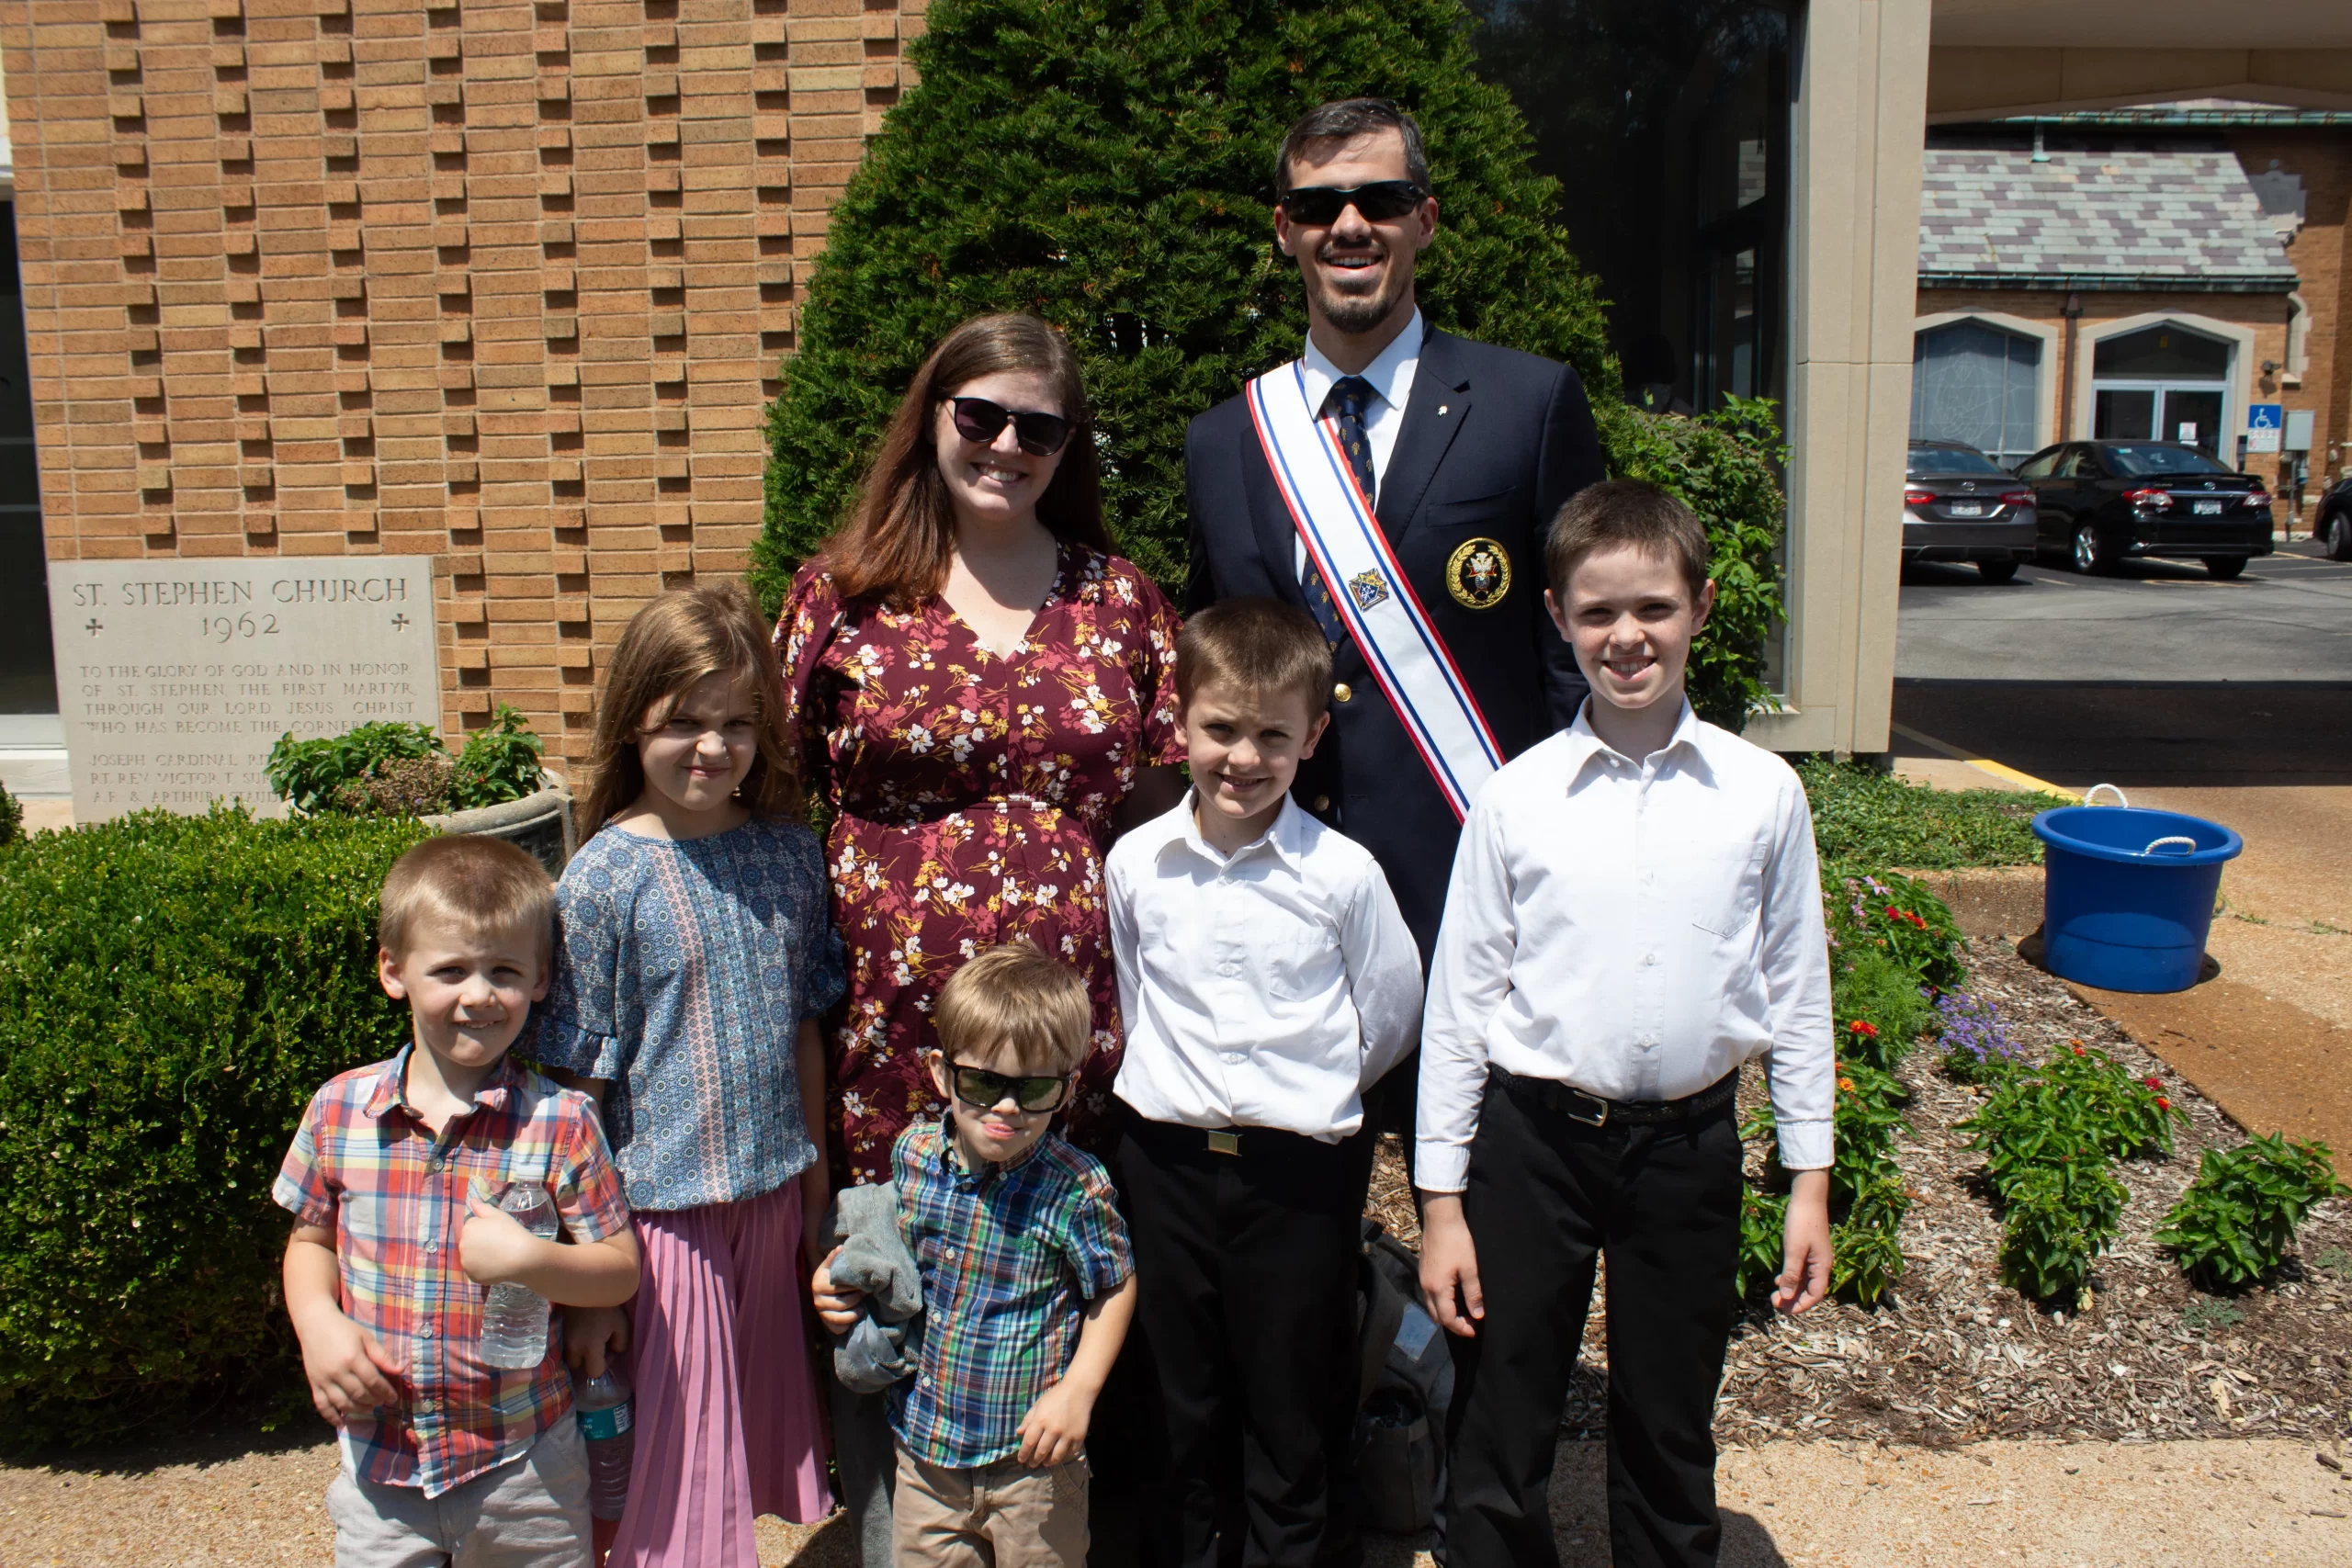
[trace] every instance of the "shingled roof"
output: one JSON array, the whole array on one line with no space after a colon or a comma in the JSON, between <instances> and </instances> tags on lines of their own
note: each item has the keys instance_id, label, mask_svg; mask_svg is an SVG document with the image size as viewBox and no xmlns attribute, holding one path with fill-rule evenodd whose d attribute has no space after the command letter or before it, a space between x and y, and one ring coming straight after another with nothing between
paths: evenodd
<instances>
[{"instance_id":1,"label":"shingled roof","mask_svg":"<svg viewBox=\"0 0 2352 1568\"><path fill-rule=\"evenodd\" d=\"M2297 287L2297 277L2235 156L2219 149L2052 150L2041 163L2028 149L1930 146L1925 152L1918 272L1922 285L2284 293Z\"/></svg>"}]
</instances>

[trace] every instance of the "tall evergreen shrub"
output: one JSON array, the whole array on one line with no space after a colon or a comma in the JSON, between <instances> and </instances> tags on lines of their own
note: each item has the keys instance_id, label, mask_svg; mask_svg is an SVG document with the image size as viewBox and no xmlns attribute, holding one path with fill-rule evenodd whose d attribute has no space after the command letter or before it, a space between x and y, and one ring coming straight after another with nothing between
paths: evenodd
<instances>
[{"instance_id":1,"label":"tall evergreen shrub","mask_svg":"<svg viewBox=\"0 0 2352 1568\"><path fill-rule=\"evenodd\" d=\"M1102 437L1108 515L1120 548L1166 585L1184 575L1183 434L1187 420L1297 353L1306 324L1299 279L1272 242L1272 159L1287 124L1317 102L1366 94L1394 98L1422 124L1442 214L1438 240L1419 265L1420 306L1435 326L1569 362L1583 379L1618 471L1638 473L1742 443L1740 431L1670 430L1648 438L1623 401L1594 288L1556 222L1557 184L1532 169L1523 121L1504 91L1479 79L1459 0L936 0L911 53L922 81L892 111L833 213L769 423L766 526L753 552L753 582L767 607L779 604L793 570L841 518L880 430L930 344L962 320L983 311L1032 310L1065 330L1080 354ZM1735 611L1724 625L1760 652L1759 615ZM1736 719L1748 692L1735 682L1707 711ZM1766 626L1778 610L1768 585L1760 616ZM1770 542L1750 564L1768 575Z\"/></svg>"},{"instance_id":2,"label":"tall evergreen shrub","mask_svg":"<svg viewBox=\"0 0 2352 1568\"><path fill-rule=\"evenodd\" d=\"M391 860L425 832L413 821L331 817L266 823L222 807L204 818L150 813L0 848L0 1448L113 1438L217 1397L242 1373L255 1386L300 1387L277 1279L289 1219L270 1201L271 1184L307 1098L334 1072L390 1055L406 1034L405 1014L379 991L373 973L378 886Z\"/></svg>"}]
</instances>

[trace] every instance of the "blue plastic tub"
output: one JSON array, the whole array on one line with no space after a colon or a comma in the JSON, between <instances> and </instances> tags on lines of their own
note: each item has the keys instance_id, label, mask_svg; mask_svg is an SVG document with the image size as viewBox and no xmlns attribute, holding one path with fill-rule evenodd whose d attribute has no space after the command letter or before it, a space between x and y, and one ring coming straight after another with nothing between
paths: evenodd
<instances>
[{"instance_id":1,"label":"blue plastic tub","mask_svg":"<svg viewBox=\"0 0 2352 1568\"><path fill-rule=\"evenodd\" d=\"M2036 816L2031 828L2045 845L2044 964L2054 975L2107 990L2150 993L2187 990L2199 976L2223 863L2242 852L2241 836L2224 826L2194 817L2143 807L2079 806L2052 809Z\"/></svg>"}]
</instances>

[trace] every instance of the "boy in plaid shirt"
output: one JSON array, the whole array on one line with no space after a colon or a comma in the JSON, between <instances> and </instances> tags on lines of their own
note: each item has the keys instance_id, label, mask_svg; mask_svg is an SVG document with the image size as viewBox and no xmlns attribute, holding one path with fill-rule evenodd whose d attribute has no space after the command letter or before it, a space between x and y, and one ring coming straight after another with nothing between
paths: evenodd
<instances>
[{"instance_id":1,"label":"boy in plaid shirt","mask_svg":"<svg viewBox=\"0 0 2352 1568\"><path fill-rule=\"evenodd\" d=\"M285 1292L315 1407L342 1430L343 1470L327 1495L339 1568L495 1562L505 1568L584 1568L591 1555L586 1461L555 1325L537 1368L500 1371L481 1360L481 1322L487 1287L513 1280L559 1303L616 1307L636 1292L639 1259L619 1185L590 1101L506 1058L532 1004L548 990L554 919L553 891L542 868L520 849L492 839L450 835L421 843L395 863L381 891L379 975L386 992L410 1006L413 1039L390 1060L340 1075L317 1092L304 1115L272 1195L296 1216L284 1267ZM541 1184L551 1198L571 1245L539 1238L485 1200L516 1180Z\"/></svg>"},{"instance_id":2,"label":"boy in plaid shirt","mask_svg":"<svg viewBox=\"0 0 2352 1568\"><path fill-rule=\"evenodd\" d=\"M984 950L958 970L938 995L934 1020L941 1048L928 1054L933 1082L948 1104L948 1122L917 1122L898 1139L893 1156L903 1235L917 1262L927 1318L918 1373L890 1392L899 1464L893 1509L898 1568L1082 1567L1088 1551L1088 1474L1082 1452L1094 1402L1117 1356L1136 1299L1128 1243L1107 1174L1097 1161L1046 1130L1052 1115L1065 1105L1089 1043L1091 1002L1079 976L1023 942ZM833 1286L824 1266L812 1280L819 1316L838 1333L854 1326L858 1293Z\"/></svg>"}]
</instances>

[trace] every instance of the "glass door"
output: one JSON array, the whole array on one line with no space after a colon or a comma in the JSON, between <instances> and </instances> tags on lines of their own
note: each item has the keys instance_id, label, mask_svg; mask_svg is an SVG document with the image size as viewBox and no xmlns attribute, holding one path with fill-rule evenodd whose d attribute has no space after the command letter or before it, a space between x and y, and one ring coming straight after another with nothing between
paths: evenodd
<instances>
[{"instance_id":1,"label":"glass door","mask_svg":"<svg viewBox=\"0 0 2352 1568\"><path fill-rule=\"evenodd\" d=\"M2218 457L2225 427L2226 392L2233 348L2228 342L2173 321L2100 341L2093 351L2094 438L2177 442Z\"/></svg>"},{"instance_id":2,"label":"glass door","mask_svg":"<svg viewBox=\"0 0 2352 1568\"><path fill-rule=\"evenodd\" d=\"M2162 438L2195 447L2209 456L2218 457L2222 427L2222 393L2220 389L2200 387L2171 387L2165 389L2163 414L2158 427Z\"/></svg>"}]
</instances>

